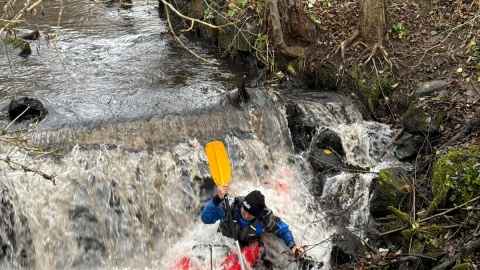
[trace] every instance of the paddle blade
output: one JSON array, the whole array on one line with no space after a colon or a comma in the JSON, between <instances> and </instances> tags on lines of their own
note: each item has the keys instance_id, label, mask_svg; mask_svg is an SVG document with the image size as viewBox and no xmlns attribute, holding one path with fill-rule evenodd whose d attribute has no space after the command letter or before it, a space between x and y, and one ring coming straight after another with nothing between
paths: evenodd
<instances>
[{"instance_id":1,"label":"paddle blade","mask_svg":"<svg viewBox=\"0 0 480 270\"><path fill-rule=\"evenodd\" d=\"M230 180L230 168L228 156L227 152L222 142L218 141L214 141L206 144L206 153L208 160L209 165L211 174L217 186L228 184Z\"/></svg>"}]
</instances>

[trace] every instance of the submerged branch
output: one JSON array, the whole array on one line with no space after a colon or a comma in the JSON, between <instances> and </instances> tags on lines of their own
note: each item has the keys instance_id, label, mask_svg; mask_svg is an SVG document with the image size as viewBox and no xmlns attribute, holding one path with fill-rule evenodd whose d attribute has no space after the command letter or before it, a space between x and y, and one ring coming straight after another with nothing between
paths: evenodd
<instances>
[{"instance_id":1,"label":"submerged branch","mask_svg":"<svg viewBox=\"0 0 480 270\"><path fill-rule=\"evenodd\" d=\"M52 181L53 184L56 185L55 179L56 175L56 173L51 174L47 174L44 172L38 169L34 168L32 168L24 164L22 164L18 162L13 161L10 157L5 157L7 158L0 158L1 161L3 161L9 165L11 169L15 170L19 170L14 166L17 166L25 172L32 172L39 175L45 179L48 180Z\"/></svg>"}]
</instances>

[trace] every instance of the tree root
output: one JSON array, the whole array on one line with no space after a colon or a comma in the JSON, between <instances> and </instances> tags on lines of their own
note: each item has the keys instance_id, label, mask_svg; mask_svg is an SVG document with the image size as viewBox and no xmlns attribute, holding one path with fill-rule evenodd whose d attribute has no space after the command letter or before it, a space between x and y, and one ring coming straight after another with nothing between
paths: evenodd
<instances>
[{"instance_id":1,"label":"tree root","mask_svg":"<svg viewBox=\"0 0 480 270\"><path fill-rule=\"evenodd\" d=\"M384 58L384 60L388 63L391 68L392 66L392 64L388 57L388 54L385 49L381 41L377 41L379 42L375 42L373 45L366 48L359 58L362 59L367 59L360 65L364 65L368 63L372 58L375 54L378 49L382 54ZM367 57L366 55L369 51L370 53Z\"/></svg>"},{"instance_id":2,"label":"tree root","mask_svg":"<svg viewBox=\"0 0 480 270\"><path fill-rule=\"evenodd\" d=\"M337 54L340 49L341 51L342 60L345 56L345 50L348 45L350 45L350 44L354 39L358 37L360 33L358 29L356 29L352 34L352 35L342 42L340 44L337 48L334 54Z\"/></svg>"},{"instance_id":3,"label":"tree root","mask_svg":"<svg viewBox=\"0 0 480 270\"><path fill-rule=\"evenodd\" d=\"M385 49L381 41L377 41L371 46L366 45L364 42L358 41L352 45L354 47L359 44L361 44L366 48L359 57L360 60L366 60L359 65L364 65L368 63L373 57L378 50L381 52L386 62L392 67L392 63L389 59L388 54ZM357 28L349 37L342 42L340 44L336 49L334 54L336 54L340 51L343 60L345 57L345 50L352 42L354 40L360 35L360 32Z\"/></svg>"}]
</instances>

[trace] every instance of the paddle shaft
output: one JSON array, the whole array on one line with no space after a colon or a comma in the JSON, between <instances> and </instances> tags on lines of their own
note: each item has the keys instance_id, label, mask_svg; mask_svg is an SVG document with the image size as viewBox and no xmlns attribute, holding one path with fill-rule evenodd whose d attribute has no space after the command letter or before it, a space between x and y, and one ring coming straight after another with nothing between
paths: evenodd
<instances>
[{"instance_id":1,"label":"paddle shaft","mask_svg":"<svg viewBox=\"0 0 480 270\"><path fill-rule=\"evenodd\" d=\"M243 258L241 251L241 250L233 222L229 200L227 195L225 195L224 198L225 203L227 212L227 217L229 220L230 228L232 232L235 244L237 248L240 266L241 266L241 270L245 270Z\"/></svg>"},{"instance_id":2,"label":"paddle shaft","mask_svg":"<svg viewBox=\"0 0 480 270\"><path fill-rule=\"evenodd\" d=\"M212 141L206 145L206 153L212 177L217 187L224 185L228 185L230 180L230 166L227 152L222 142L218 141ZM230 228L232 232L235 244L237 246L238 254L241 270L245 270L244 262L239 243L231 215L231 211L229 202L227 194L224 197L226 209L227 211L226 215L229 220Z\"/></svg>"}]
</instances>

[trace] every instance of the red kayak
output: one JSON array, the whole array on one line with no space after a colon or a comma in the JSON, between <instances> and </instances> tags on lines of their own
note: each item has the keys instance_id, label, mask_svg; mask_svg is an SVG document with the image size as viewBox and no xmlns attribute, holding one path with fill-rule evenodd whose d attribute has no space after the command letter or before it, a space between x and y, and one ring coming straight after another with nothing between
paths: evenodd
<instances>
[{"instance_id":1,"label":"red kayak","mask_svg":"<svg viewBox=\"0 0 480 270\"><path fill-rule=\"evenodd\" d=\"M246 269L252 269L253 265L261 258L262 250L258 242L254 243L242 248L241 251L242 252ZM225 270L241 270L241 268L238 257L238 253L234 253L225 258L225 259L221 264L220 269ZM189 257L184 257L174 264L173 270L203 270L197 265L191 261Z\"/></svg>"}]
</instances>

